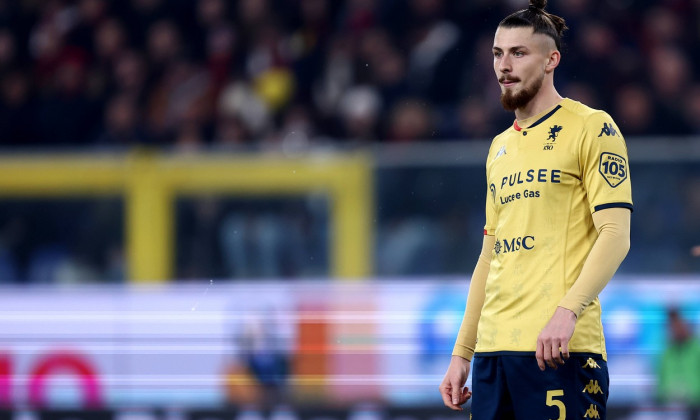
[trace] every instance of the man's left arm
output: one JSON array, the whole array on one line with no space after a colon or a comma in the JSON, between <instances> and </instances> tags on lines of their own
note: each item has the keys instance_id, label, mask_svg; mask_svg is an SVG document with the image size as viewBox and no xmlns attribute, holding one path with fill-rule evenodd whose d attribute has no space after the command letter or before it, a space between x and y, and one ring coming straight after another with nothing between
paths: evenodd
<instances>
[{"instance_id":1,"label":"man's left arm","mask_svg":"<svg viewBox=\"0 0 700 420\"><path fill-rule=\"evenodd\" d=\"M585 260L581 271L571 288L561 300L552 317L538 337L536 355L539 367L543 370L548 366L555 368L564 362L562 358L569 358L568 344L573 334L577 318L590 303L595 299L612 277L629 250L630 244L630 224L632 205L630 172L627 163L627 149L624 139L611 118L607 113L599 111L590 114L584 122L578 154L581 180L585 190L593 224L598 233L598 237Z\"/></svg>"},{"instance_id":2,"label":"man's left arm","mask_svg":"<svg viewBox=\"0 0 700 420\"><path fill-rule=\"evenodd\" d=\"M545 370L545 365L556 369L557 364L563 364L565 359L569 358L568 344L573 334L577 318L583 311L599 294L610 280L629 251L630 245L630 233L631 213L630 209L618 207L604 209L594 212L592 216L595 227L599 234L584 264L580 274L573 286L560 302L553 316L538 337L536 355L537 361L541 370Z\"/></svg>"},{"instance_id":3,"label":"man's left arm","mask_svg":"<svg viewBox=\"0 0 700 420\"><path fill-rule=\"evenodd\" d=\"M560 302L559 306L571 311L578 317L583 311L600 293L610 280L629 251L630 245L630 234L631 212L628 208L609 208L595 212L592 216L595 227L599 234L585 262L577 280L569 291Z\"/></svg>"}]
</instances>

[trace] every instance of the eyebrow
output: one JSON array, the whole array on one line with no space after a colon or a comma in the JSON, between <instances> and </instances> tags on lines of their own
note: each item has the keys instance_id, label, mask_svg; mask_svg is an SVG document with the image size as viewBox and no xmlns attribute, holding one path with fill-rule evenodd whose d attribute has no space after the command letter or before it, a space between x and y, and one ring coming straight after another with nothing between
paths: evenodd
<instances>
[{"instance_id":1,"label":"eyebrow","mask_svg":"<svg viewBox=\"0 0 700 420\"><path fill-rule=\"evenodd\" d=\"M521 49L525 49L525 50L529 49L525 46L523 45L518 45L516 46L511 47L507 50L511 51L515 51ZM494 46L492 48L493 51L497 51L501 52L503 51L500 47Z\"/></svg>"}]
</instances>

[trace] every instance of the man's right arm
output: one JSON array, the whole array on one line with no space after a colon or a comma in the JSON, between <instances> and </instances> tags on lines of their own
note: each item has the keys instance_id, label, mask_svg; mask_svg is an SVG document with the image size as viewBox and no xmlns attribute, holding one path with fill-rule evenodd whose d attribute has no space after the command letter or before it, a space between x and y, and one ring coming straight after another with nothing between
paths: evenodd
<instances>
[{"instance_id":1,"label":"man's right arm","mask_svg":"<svg viewBox=\"0 0 700 420\"><path fill-rule=\"evenodd\" d=\"M482 249L471 279L465 313L453 351L451 361L440 387L440 391L445 405L454 410L461 410L461 406L471 397L471 393L465 385L470 369L470 361L473 356L476 343L477 328L485 296L485 287L490 267L491 257L496 238L492 235L484 235Z\"/></svg>"},{"instance_id":2,"label":"man's right arm","mask_svg":"<svg viewBox=\"0 0 700 420\"><path fill-rule=\"evenodd\" d=\"M476 266L472 275L467 300L466 309L455 345L453 349L452 355L461 357L469 361L472 359L476 342L477 328L481 313L485 297L485 287L490 267L491 258L495 243L495 237L492 235L484 235L481 252Z\"/></svg>"}]
</instances>

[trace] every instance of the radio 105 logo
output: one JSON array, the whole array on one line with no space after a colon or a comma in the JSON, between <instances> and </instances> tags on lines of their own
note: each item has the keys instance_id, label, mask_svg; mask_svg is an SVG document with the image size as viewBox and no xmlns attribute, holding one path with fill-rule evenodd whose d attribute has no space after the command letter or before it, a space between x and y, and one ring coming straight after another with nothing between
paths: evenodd
<instances>
[{"instance_id":1,"label":"radio 105 logo","mask_svg":"<svg viewBox=\"0 0 700 420\"><path fill-rule=\"evenodd\" d=\"M616 154L605 152L600 155L599 172L611 187L615 188L627 179L628 175L627 163L625 158Z\"/></svg>"}]
</instances>

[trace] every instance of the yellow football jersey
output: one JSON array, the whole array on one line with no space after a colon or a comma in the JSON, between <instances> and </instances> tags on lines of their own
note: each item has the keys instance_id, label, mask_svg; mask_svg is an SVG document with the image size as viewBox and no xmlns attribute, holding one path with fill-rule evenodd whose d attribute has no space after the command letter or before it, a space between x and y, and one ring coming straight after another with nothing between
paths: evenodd
<instances>
[{"instance_id":1,"label":"yellow football jersey","mask_svg":"<svg viewBox=\"0 0 700 420\"><path fill-rule=\"evenodd\" d=\"M516 124L493 139L487 160L487 193L485 234L494 235L496 240L485 290L485 299L478 326L476 352L522 351L534 353L538 334L551 317L560 301L576 280L597 237L591 214L596 211L612 207L632 208L630 175L625 141L609 114L565 98L559 104L522 124L522 128ZM568 350L574 352L591 352L606 355L602 328L600 303L597 297L580 315Z\"/></svg>"}]
</instances>

